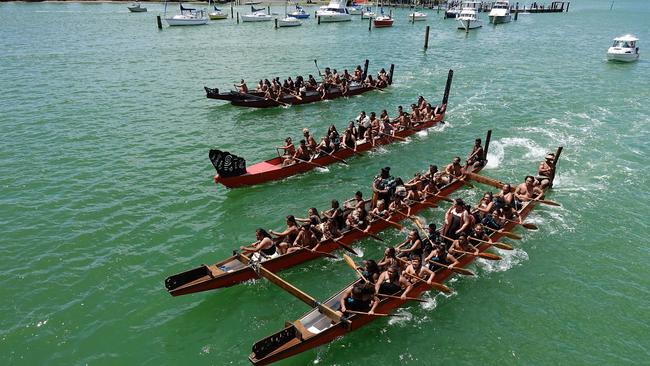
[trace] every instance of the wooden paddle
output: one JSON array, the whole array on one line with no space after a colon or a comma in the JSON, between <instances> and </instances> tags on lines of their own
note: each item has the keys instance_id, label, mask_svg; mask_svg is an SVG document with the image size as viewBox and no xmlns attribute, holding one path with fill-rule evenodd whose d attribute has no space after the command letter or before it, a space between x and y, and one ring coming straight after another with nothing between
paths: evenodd
<instances>
[{"instance_id":1,"label":"wooden paddle","mask_svg":"<svg viewBox=\"0 0 650 366\"><path fill-rule=\"evenodd\" d=\"M479 242L488 244L496 247L500 249L508 250L512 250L514 248L510 245L505 243L499 242L491 242L483 240L473 237L469 237L469 239L474 240Z\"/></svg>"},{"instance_id":2,"label":"wooden paddle","mask_svg":"<svg viewBox=\"0 0 650 366\"><path fill-rule=\"evenodd\" d=\"M349 246L338 239L334 238L331 238L332 240L344 249L349 252L357 256L358 256L358 253L353 249Z\"/></svg>"},{"instance_id":3,"label":"wooden paddle","mask_svg":"<svg viewBox=\"0 0 650 366\"><path fill-rule=\"evenodd\" d=\"M393 314L373 313L361 312L357 311L349 310L346 309L346 313L349 313L363 315L371 316L386 317L403 317L403 315Z\"/></svg>"},{"instance_id":4,"label":"wooden paddle","mask_svg":"<svg viewBox=\"0 0 650 366\"><path fill-rule=\"evenodd\" d=\"M475 273L470 270L464 268L458 267L453 267L431 260L428 261L431 263L436 265L450 270L454 272L459 274L471 276L475 276Z\"/></svg>"},{"instance_id":5,"label":"wooden paddle","mask_svg":"<svg viewBox=\"0 0 650 366\"><path fill-rule=\"evenodd\" d=\"M535 224L529 223L523 223L525 222L520 223L520 222L504 218L501 218L504 220L508 222L511 222L522 226L527 229L532 230L538 230L538 228Z\"/></svg>"},{"instance_id":6,"label":"wooden paddle","mask_svg":"<svg viewBox=\"0 0 650 366\"><path fill-rule=\"evenodd\" d=\"M530 201L533 201L549 205L554 206L561 206L561 204L557 202L551 200L541 199L533 199Z\"/></svg>"},{"instance_id":7,"label":"wooden paddle","mask_svg":"<svg viewBox=\"0 0 650 366\"><path fill-rule=\"evenodd\" d=\"M435 197L450 203L454 200L445 196L441 196L438 194L431 194L425 193L425 197Z\"/></svg>"},{"instance_id":8,"label":"wooden paddle","mask_svg":"<svg viewBox=\"0 0 650 366\"><path fill-rule=\"evenodd\" d=\"M381 220L386 222L394 226L399 230L401 231L403 229L403 225L393 221L391 221L378 215L374 215L374 213L372 216L380 219Z\"/></svg>"},{"instance_id":9,"label":"wooden paddle","mask_svg":"<svg viewBox=\"0 0 650 366\"><path fill-rule=\"evenodd\" d=\"M521 236L508 231L503 231L503 229L499 229L499 230L492 228L486 225L483 227L493 232L501 234L511 239L516 240L521 240L522 238Z\"/></svg>"},{"instance_id":10,"label":"wooden paddle","mask_svg":"<svg viewBox=\"0 0 650 366\"><path fill-rule=\"evenodd\" d=\"M348 266L354 270L364 281L365 282L369 282L362 273L359 269L359 268L352 258L347 255L348 254L343 254L344 259Z\"/></svg>"},{"instance_id":11,"label":"wooden paddle","mask_svg":"<svg viewBox=\"0 0 650 366\"><path fill-rule=\"evenodd\" d=\"M345 164L345 165L349 165L346 160L343 159L335 156L331 153L325 151L319 148L318 150L322 152L339 161Z\"/></svg>"},{"instance_id":12,"label":"wooden paddle","mask_svg":"<svg viewBox=\"0 0 650 366\"><path fill-rule=\"evenodd\" d=\"M453 291L452 290L443 284L435 282L431 282L431 284L430 285L427 281L420 277L416 275L404 271L403 273L408 276L412 277L418 280L418 281L426 284L433 288L437 289L439 291L447 293L451 293ZM400 259L401 260L405 262L404 260Z\"/></svg>"},{"instance_id":13,"label":"wooden paddle","mask_svg":"<svg viewBox=\"0 0 650 366\"><path fill-rule=\"evenodd\" d=\"M454 251L459 253L466 254L474 256L478 256L478 257L490 260L500 260L503 259L499 256L495 254L489 253L480 252L477 254L471 253L473 252L468 252L454 249Z\"/></svg>"},{"instance_id":14,"label":"wooden paddle","mask_svg":"<svg viewBox=\"0 0 650 366\"><path fill-rule=\"evenodd\" d=\"M301 246L300 248L313 253L328 257L334 259L338 259L338 257L336 255L329 253L315 250L310 248L304 247Z\"/></svg>"},{"instance_id":15,"label":"wooden paddle","mask_svg":"<svg viewBox=\"0 0 650 366\"><path fill-rule=\"evenodd\" d=\"M393 138L404 142L408 140L407 139L396 135L391 135L384 133L380 133L380 135L387 136L391 138Z\"/></svg>"},{"instance_id":16,"label":"wooden paddle","mask_svg":"<svg viewBox=\"0 0 650 366\"><path fill-rule=\"evenodd\" d=\"M353 228L381 242L384 242L384 240L376 235L369 232L365 232L365 231L361 229L356 226L350 226Z\"/></svg>"},{"instance_id":17,"label":"wooden paddle","mask_svg":"<svg viewBox=\"0 0 650 366\"><path fill-rule=\"evenodd\" d=\"M482 175L474 173L468 172L467 171L466 176L469 178L477 182L492 186L501 190L506 183L504 183L495 179Z\"/></svg>"},{"instance_id":18,"label":"wooden paddle","mask_svg":"<svg viewBox=\"0 0 650 366\"><path fill-rule=\"evenodd\" d=\"M281 86L281 88L287 91L288 91L289 94L295 97L299 100L302 101L303 99L299 95L295 94L294 94L292 90L285 87Z\"/></svg>"},{"instance_id":19,"label":"wooden paddle","mask_svg":"<svg viewBox=\"0 0 650 366\"><path fill-rule=\"evenodd\" d=\"M379 294L378 292L377 296L389 298L404 300L411 301L426 302L428 301L423 299L411 297L406 297L403 299L399 296L383 294Z\"/></svg>"},{"instance_id":20,"label":"wooden paddle","mask_svg":"<svg viewBox=\"0 0 650 366\"><path fill-rule=\"evenodd\" d=\"M316 166L317 167L322 168L326 168L326 167L320 164L305 160L301 159L300 159L296 157L294 159L299 161L305 163Z\"/></svg>"}]
</instances>

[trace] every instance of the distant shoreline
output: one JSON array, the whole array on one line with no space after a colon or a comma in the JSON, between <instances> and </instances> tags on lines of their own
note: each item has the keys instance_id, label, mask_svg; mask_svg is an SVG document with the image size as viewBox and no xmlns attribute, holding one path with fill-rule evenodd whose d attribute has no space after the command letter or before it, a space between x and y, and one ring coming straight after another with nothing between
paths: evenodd
<instances>
[{"instance_id":1,"label":"distant shoreline","mask_svg":"<svg viewBox=\"0 0 650 366\"><path fill-rule=\"evenodd\" d=\"M14 1L0 0L0 3L76 3L132 3L137 1L135 0L35 0L31 1L27 0L20 0ZM296 2L300 5L318 5L327 4L328 0L312 0L312 2L302 1ZM286 0L263 0L260 4L269 4L273 3L284 4ZM196 1L191 0L185 1L180 1L177 0L168 2L175 3L181 2L186 3L208 3L208 1ZM145 3L164 3L164 0L138 0L138 2ZM295 4L295 1L290 1L291 5ZM231 3L222 3L222 5L227 5ZM245 5L242 1L242 6Z\"/></svg>"}]
</instances>

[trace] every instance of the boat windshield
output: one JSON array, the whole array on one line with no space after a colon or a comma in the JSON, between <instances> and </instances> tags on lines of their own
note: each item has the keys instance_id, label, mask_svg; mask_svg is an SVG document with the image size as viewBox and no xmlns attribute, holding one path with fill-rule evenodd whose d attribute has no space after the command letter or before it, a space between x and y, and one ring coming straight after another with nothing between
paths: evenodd
<instances>
[{"instance_id":1,"label":"boat windshield","mask_svg":"<svg viewBox=\"0 0 650 366\"><path fill-rule=\"evenodd\" d=\"M614 43L612 47L626 48L630 48L634 47L633 44L634 42L623 41L621 40L616 40L618 41L614 41Z\"/></svg>"}]
</instances>

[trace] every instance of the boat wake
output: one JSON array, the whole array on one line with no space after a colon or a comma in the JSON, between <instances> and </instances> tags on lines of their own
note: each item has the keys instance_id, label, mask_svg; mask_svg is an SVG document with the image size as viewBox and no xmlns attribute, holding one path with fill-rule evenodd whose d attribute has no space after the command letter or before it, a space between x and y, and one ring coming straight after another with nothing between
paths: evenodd
<instances>
[{"instance_id":1,"label":"boat wake","mask_svg":"<svg viewBox=\"0 0 650 366\"><path fill-rule=\"evenodd\" d=\"M502 258L502 260L496 261L492 261L479 258L475 261L476 265L483 271L488 273L497 272L502 272L506 271L515 266L529 259L528 255L522 248L516 248L510 251L502 250L495 249Z\"/></svg>"},{"instance_id":2,"label":"boat wake","mask_svg":"<svg viewBox=\"0 0 650 366\"><path fill-rule=\"evenodd\" d=\"M501 166L505 157L505 151L511 149L523 148L527 151L519 156L523 159L531 161L537 161L543 158L546 153L546 149L536 143L532 139L517 137L515 138L503 138L493 142L490 146L488 154L488 162L486 166L487 169L493 169ZM519 159L510 159L516 161Z\"/></svg>"}]
</instances>

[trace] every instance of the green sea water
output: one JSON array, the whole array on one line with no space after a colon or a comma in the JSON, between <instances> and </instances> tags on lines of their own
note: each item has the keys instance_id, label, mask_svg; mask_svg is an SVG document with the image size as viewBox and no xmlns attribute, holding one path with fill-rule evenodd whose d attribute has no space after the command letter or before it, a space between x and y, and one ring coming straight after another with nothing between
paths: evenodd
<instances>
[{"instance_id":1,"label":"green sea water","mask_svg":"<svg viewBox=\"0 0 650 366\"><path fill-rule=\"evenodd\" d=\"M2 3L0 12L0 365L245 365L253 343L307 312L307 306L262 279L223 290L173 298L164 290L163 279L169 275L228 256L233 248L253 241L255 227L280 229L286 214L303 215L308 207L326 208L332 198L345 199L358 189L369 195L371 178L382 166L391 166L394 175L406 177L434 162L440 165L468 152L474 139L494 130L486 174L513 183L534 171L546 152L564 145L555 187L548 197L561 203L562 207L541 206L528 217L540 230L516 229L523 237L512 252L498 251L503 261L473 263L476 278L453 278L453 295L427 294L427 303L411 304L397 311L403 318L381 319L330 344L286 360L281 364L366 365L637 365L650 363L650 274L648 242L650 83L650 1L610 1L584 0L572 2L568 14L520 15L517 22L492 27L483 13L484 28L465 33L430 9L428 22L407 23L407 9L393 10L394 28L367 30L367 21L317 25L313 18L300 28L274 30L271 23L237 24L232 18L205 26L157 29L154 16L163 10L161 4L147 4L149 13L129 14L125 4ZM446 124L398 143L349 160L350 166L336 165L278 182L233 191L214 184L207 150L215 147L233 152L251 163L274 156L273 147L308 126L319 137L330 123L341 127L361 110L378 111L413 102L421 94L439 101L448 69L455 72ZM205 98L203 85L227 88L242 77L251 83L262 77L317 74L312 60L318 59L320 67L351 68L368 58L372 72L395 63L395 85L385 92L303 106L262 110L243 109ZM355 278L342 260L318 260L284 271L281 276L322 300ZM606 62L605 52L613 37L630 32L640 37L641 61L627 65ZM377 258L382 245L368 238L353 245L366 258ZM423 219L440 223L445 204L419 214ZM474 202L487 187L460 190L456 195ZM380 234L388 243L399 243L406 234L392 229ZM431 27L430 49L422 50L425 24Z\"/></svg>"}]
</instances>

